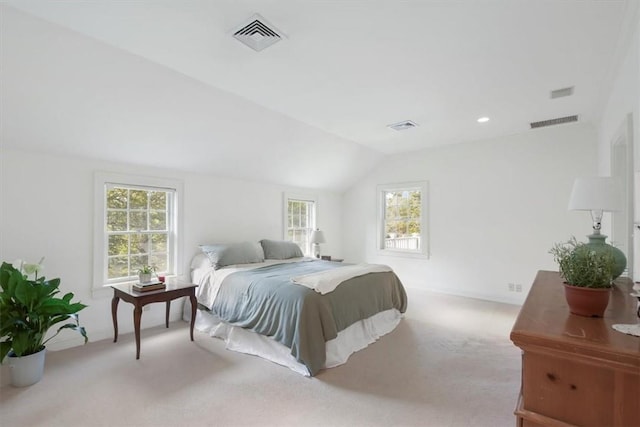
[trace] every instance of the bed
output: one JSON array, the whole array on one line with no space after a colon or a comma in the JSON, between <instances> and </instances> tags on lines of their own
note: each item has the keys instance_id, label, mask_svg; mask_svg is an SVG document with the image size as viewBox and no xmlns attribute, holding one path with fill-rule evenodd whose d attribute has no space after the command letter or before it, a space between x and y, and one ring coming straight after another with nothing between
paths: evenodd
<instances>
[{"instance_id":1,"label":"bed","mask_svg":"<svg viewBox=\"0 0 640 427\"><path fill-rule=\"evenodd\" d=\"M398 325L407 306L407 297L401 282L391 269L382 265L361 264L353 265L304 257L296 244L289 242L263 240L257 243L249 242L201 246L202 252L193 259L191 266L191 280L197 284L198 311L195 326L200 331L225 340L228 349L259 356L287 367L305 376L313 376L322 370L345 363L351 354L364 348L392 330Z\"/></svg>"}]
</instances>

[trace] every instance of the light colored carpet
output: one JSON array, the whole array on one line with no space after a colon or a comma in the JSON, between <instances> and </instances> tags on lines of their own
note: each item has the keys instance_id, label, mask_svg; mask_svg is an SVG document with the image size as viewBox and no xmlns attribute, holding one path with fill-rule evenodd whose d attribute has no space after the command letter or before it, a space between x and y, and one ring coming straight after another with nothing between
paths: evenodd
<instances>
[{"instance_id":1,"label":"light colored carpet","mask_svg":"<svg viewBox=\"0 0 640 427\"><path fill-rule=\"evenodd\" d=\"M514 410L520 385L520 351L509 341L509 333L520 307L408 289L409 309L398 328L369 347L353 355L345 365L321 372L316 378L306 378L268 361L225 350L223 341L195 332L195 343L189 342L188 325L181 321L170 324L170 328L156 327L142 331L141 359L136 362L134 334L121 335L117 344L106 340L47 354L44 379L28 388L1 387L0 392L0 423L4 426L273 426L509 426L515 425Z\"/></svg>"}]
</instances>

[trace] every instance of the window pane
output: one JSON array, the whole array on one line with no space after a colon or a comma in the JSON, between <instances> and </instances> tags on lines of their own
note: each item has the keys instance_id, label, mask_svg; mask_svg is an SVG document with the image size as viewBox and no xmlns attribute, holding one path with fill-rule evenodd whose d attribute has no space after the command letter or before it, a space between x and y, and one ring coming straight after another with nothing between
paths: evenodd
<instances>
[{"instance_id":1,"label":"window pane","mask_svg":"<svg viewBox=\"0 0 640 427\"><path fill-rule=\"evenodd\" d=\"M166 230L167 228L166 215L166 211L151 211L149 215L150 226L150 230Z\"/></svg>"},{"instance_id":2,"label":"window pane","mask_svg":"<svg viewBox=\"0 0 640 427\"><path fill-rule=\"evenodd\" d=\"M147 207L148 194L146 191L138 190L130 190L130 209L146 209Z\"/></svg>"},{"instance_id":3,"label":"window pane","mask_svg":"<svg viewBox=\"0 0 640 427\"><path fill-rule=\"evenodd\" d=\"M410 197L410 217L413 219L417 219L421 218L421 197L420 192L416 190L411 192Z\"/></svg>"},{"instance_id":4,"label":"window pane","mask_svg":"<svg viewBox=\"0 0 640 427\"><path fill-rule=\"evenodd\" d=\"M403 250L416 252L420 252L426 242L422 242L425 225L422 222L423 218L422 205L422 197L424 196L422 187L412 186L408 188L397 190L390 190L382 189L379 194L382 202L381 208L383 233L380 240L382 249Z\"/></svg>"},{"instance_id":5,"label":"window pane","mask_svg":"<svg viewBox=\"0 0 640 427\"><path fill-rule=\"evenodd\" d=\"M165 210L167 206L167 194L164 192L150 192L150 208L152 209Z\"/></svg>"},{"instance_id":6,"label":"window pane","mask_svg":"<svg viewBox=\"0 0 640 427\"><path fill-rule=\"evenodd\" d=\"M403 198L400 202L398 209L398 214L399 218L404 219L408 218L409 214L409 201L407 198Z\"/></svg>"},{"instance_id":7,"label":"window pane","mask_svg":"<svg viewBox=\"0 0 640 427\"><path fill-rule=\"evenodd\" d=\"M137 274L138 270L142 268L143 265L147 265L150 263L148 262L149 258L147 255L137 255L133 256L132 254L131 259L131 275L133 275Z\"/></svg>"},{"instance_id":8,"label":"window pane","mask_svg":"<svg viewBox=\"0 0 640 427\"><path fill-rule=\"evenodd\" d=\"M128 190L121 188L115 188L107 190L107 209L127 209L127 194Z\"/></svg>"},{"instance_id":9,"label":"window pane","mask_svg":"<svg viewBox=\"0 0 640 427\"><path fill-rule=\"evenodd\" d=\"M150 260L150 265L155 266L157 272L166 272L167 268L167 255L165 254L154 254L149 258Z\"/></svg>"},{"instance_id":10,"label":"window pane","mask_svg":"<svg viewBox=\"0 0 640 427\"><path fill-rule=\"evenodd\" d=\"M306 213L306 209L304 209L305 212L300 214L300 227L304 228L308 227L307 217Z\"/></svg>"},{"instance_id":11,"label":"window pane","mask_svg":"<svg viewBox=\"0 0 640 427\"><path fill-rule=\"evenodd\" d=\"M132 234L130 240L131 244L130 245L130 252L132 255L137 254L143 254L148 253L148 236L145 234Z\"/></svg>"},{"instance_id":12,"label":"window pane","mask_svg":"<svg viewBox=\"0 0 640 427\"><path fill-rule=\"evenodd\" d=\"M129 276L128 269L127 257L114 257L108 259L108 279L120 278Z\"/></svg>"},{"instance_id":13,"label":"window pane","mask_svg":"<svg viewBox=\"0 0 640 427\"><path fill-rule=\"evenodd\" d=\"M147 230L147 211L132 211L129 215L129 230Z\"/></svg>"},{"instance_id":14,"label":"window pane","mask_svg":"<svg viewBox=\"0 0 640 427\"><path fill-rule=\"evenodd\" d=\"M107 211L107 231L127 231L127 215L126 211Z\"/></svg>"},{"instance_id":15,"label":"window pane","mask_svg":"<svg viewBox=\"0 0 640 427\"><path fill-rule=\"evenodd\" d=\"M100 237L101 247L102 267L96 278L106 284L129 281L133 277L137 276L137 272L142 266L155 264L166 274L176 274L176 266L173 262L177 254L175 242L176 232L173 228L174 211L178 207L173 204L175 191L164 188L145 187L150 181L144 178L137 184L133 176L131 186L124 184L114 184L115 181L103 180L104 228ZM170 180L164 180L169 188L175 184Z\"/></svg>"},{"instance_id":16,"label":"window pane","mask_svg":"<svg viewBox=\"0 0 640 427\"><path fill-rule=\"evenodd\" d=\"M288 199L287 202L286 230L285 235L287 240L297 243L301 248L304 253L309 254L311 250L309 239L310 234L315 226L315 202L313 201Z\"/></svg>"},{"instance_id":17,"label":"window pane","mask_svg":"<svg viewBox=\"0 0 640 427\"><path fill-rule=\"evenodd\" d=\"M108 238L108 256L120 255L124 255L124 256L128 255L128 235L110 235Z\"/></svg>"},{"instance_id":18,"label":"window pane","mask_svg":"<svg viewBox=\"0 0 640 427\"><path fill-rule=\"evenodd\" d=\"M167 235L165 234L152 234L151 237L152 246L151 247L152 252L156 253L159 252L167 252Z\"/></svg>"}]
</instances>

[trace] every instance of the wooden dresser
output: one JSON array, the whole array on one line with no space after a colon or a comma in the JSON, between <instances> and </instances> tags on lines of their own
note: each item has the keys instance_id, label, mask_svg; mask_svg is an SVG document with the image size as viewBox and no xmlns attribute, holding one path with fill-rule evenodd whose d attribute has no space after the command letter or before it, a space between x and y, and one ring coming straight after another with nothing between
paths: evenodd
<instances>
[{"instance_id":1,"label":"wooden dresser","mask_svg":"<svg viewBox=\"0 0 640 427\"><path fill-rule=\"evenodd\" d=\"M564 295L562 280L557 272L539 271L511 332L511 340L522 349L522 368L521 391L516 410L517 426L592 426L596 427L615 426L640 426L640 338L619 333L611 328L614 323L637 323L637 299L629 295L632 289L632 282L628 279L617 279L608 307L603 318L588 318L570 314Z\"/></svg>"}]
</instances>

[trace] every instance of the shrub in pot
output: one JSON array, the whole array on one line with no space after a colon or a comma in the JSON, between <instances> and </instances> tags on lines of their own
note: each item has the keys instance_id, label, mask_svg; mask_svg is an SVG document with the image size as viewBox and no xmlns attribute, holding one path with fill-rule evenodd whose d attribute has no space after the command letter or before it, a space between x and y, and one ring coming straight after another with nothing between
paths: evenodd
<instances>
[{"instance_id":1,"label":"shrub in pot","mask_svg":"<svg viewBox=\"0 0 640 427\"><path fill-rule=\"evenodd\" d=\"M560 273L565 281L565 296L569 305L571 313L591 317L602 317L608 304L615 266L615 259L612 251L595 251L589 245L576 241L575 237L571 237L567 242L556 243L549 252L553 255L554 261L558 263Z\"/></svg>"},{"instance_id":2,"label":"shrub in pot","mask_svg":"<svg viewBox=\"0 0 640 427\"><path fill-rule=\"evenodd\" d=\"M0 267L0 362L8 356L14 385L21 386L29 385L40 380L44 363L45 344L64 329L74 330L83 335L85 344L88 340L84 327L80 326L77 313L87 305L72 301L74 293L67 293L62 298L56 297L59 292L60 278L46 280L44 276L38 277L39 264L22 264L17 268L4 261ZM25 360L33 360L36 354L39 354L39 374L23 373L17 372L18 368L25 364ZM51 337L46 338L47 333L53 326L64 322L68 322L61 325ZM34 275L33 280L29 279L30 274Z\"/></svg>"}]
</instances>

